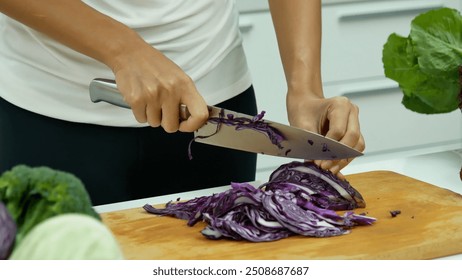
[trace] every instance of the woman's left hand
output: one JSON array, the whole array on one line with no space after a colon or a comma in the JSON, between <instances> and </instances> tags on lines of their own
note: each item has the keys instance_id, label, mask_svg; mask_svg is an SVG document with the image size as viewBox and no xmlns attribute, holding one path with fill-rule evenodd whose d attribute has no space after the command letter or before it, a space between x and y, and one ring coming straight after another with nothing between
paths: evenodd
<instances>
[{"instance_id":1,"label":"woman's left hand","mask_svg":"<svg viewBox=\"0 0 462 280\"><path fill-rule=\"evenodd\" d=\"M324 135L340 142L362 152L365 148L365 142L360 130L359 117L359 108L346 97L337 97L327 98L315 97L311 95L298 96L290 93L287 96L287 108L289 123L294 126ZM339 171L350 163L352 159L342 159L340 160L315 160L314 162L323 169L331 171L343 180L344 176Z\"/></svg>"}]
</instances>

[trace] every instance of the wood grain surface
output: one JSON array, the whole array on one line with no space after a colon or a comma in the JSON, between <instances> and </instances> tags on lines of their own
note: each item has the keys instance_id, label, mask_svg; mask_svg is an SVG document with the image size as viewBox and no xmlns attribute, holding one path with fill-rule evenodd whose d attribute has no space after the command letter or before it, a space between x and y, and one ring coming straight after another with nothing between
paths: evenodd
<instances>
[{"instance_id":1,"label":"wood grain surface","mask_svg":"<svg viewBox=\"0 0 462 280\"><path fill-rule=\"evenodd\" d=\"M366 208L354 210L358 213L366 212L368 216L377 217L376 223L370 226L360 226L353 228L349 234L336 237L319 238L295 236L278 241L255 243L244 241L218 240L207 240L200 232L204 226L203 222L190 228L185 221L171 217L162 217L146 213L141 207L102 214L103 220L114 233L128 259L193 259L197 260L212 259L220 260L229 259L243 260L248 259L335 259L339 260L350 259L429 259L462 253L462 195L403 175L388 171L373 171L346 176L348 181L362 194L367 204ZM400 210L401 214L393 218L389 213L393 210Z\"/></svg>"}]
</instances>

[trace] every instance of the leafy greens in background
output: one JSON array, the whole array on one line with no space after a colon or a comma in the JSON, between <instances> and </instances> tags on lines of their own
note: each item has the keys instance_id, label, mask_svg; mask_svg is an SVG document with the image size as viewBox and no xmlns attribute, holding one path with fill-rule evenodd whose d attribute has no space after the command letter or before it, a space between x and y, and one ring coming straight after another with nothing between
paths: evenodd
<instances>
[{"instance_id":1,"label":"leafy greens in background","mask_svg":"<svg viewBox=\"0 0 462 280\"><path fill-rule=\"evenodd\" d=\"M403 92L402 104L410 110L425 114L448 113L462 106L462 96L459 79L459 67L462 67L462 16L457 10L449 8L440 8L420 14L412 20L410 33L407 38L394 33L389 36L383 48L382 59L385 76L397 82Z\"/></svg>"}]
</instances>

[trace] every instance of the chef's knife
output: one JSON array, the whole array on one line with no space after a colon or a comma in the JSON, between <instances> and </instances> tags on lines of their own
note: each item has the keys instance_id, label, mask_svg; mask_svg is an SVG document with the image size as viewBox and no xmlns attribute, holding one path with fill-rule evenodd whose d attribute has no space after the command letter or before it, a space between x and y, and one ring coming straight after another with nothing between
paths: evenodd
<instances>
[{"instance_id":1,"label":"chef's knife","mask_svg":"<svg viewBox=\"0 0 462 280\"><path fill-rule=\"evenodd\" d=\"M311 160L355 158L362 155L362 153L342 143L319 134L264 119L251 121L256 117L212 106L209 106L209 118L206 124L195 132L195 141L202 143L245 151L275 156ZM96 78L90 84L90 97L93 102L97 102L104 101L117 106L125 108L130 108L118 90L115 81L106 79ZM180 108L180 118L185 119L189 116L186 106L182 105ZM238 127L235 122L245 120L244 125ZM279 140L270 136L282 136ZM260 131L256 126L262 128Z\"/></svg>"}]
</instances>

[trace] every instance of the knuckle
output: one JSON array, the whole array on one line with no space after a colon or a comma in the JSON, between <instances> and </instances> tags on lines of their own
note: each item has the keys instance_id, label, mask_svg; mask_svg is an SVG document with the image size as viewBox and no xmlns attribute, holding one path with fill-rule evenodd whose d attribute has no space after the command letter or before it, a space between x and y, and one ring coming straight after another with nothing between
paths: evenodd
<instances>
[{"instance_id":1,"label":"knuckle","mask_svg":"<svg viewBox=\"0 0 462 280\"><path fill-rule=\"evenodd\" d=\"M209 113L206 111L199 113L195 116L200 122L204 122L207 121L208 117L209 117Z\"/></svg>"},{"instance_id":2,"label":"knuckle","mask_svg":"<svg viewBox=\"0 0 462 280\"><path fill-rule=\"evenodd\" d=\"M132 93L124 96L124 101L128 104L132 106L130 107L136 107L142 103L142 100L139 95L137 95Z\"/></svg>"},{"instance_id":3,"label":"knuckle","mask_svg":"<svg viewBox=\"0 0 462 280\"><path fill-rule=\"evenodd\" d=\"M360 141L357 146L358 150L360 151L364 151L366 148L365 142L364 141Z\"/></svg>"},{"instance_id":4,"label":"knuckle","mask_svg":"<svg viewBox=\"0 0 462 280\"><path fill-rule=\"evenodd\" d=\"M170 76L162 81L162 87L168 92L173 92L177 89L183 90L183 89L188 87L192 82L188 75L178 75L176 76Z\"/></svg>"},{"instance_id":5,"label":"knuckle","mask_svg":"<svg viewBox=\"0 0 462 280\"><path fill-rule=\"evenodd\" d=\"M149 102L154 101L154 102L158 99L159 93L161 93L160 89L159 88L159 84L149 84L144 86L144 98Z\"/></svg>"},{"instance_id":6,"label":"knuckle","mask_svg":"<svg viewBox=\"0 0 462 280\"><path fill-rule=\"evenodd\" d=\"M358 144L362 141L360 141L361 137L361 133L359 131L355 130L354 131L350 131L349 133L351 138L355 140Z\"/></svg>"},{"instance_id":7,"label":"knuckle","mask_svg":"<svg viewBox=\"0 0 462 280\"><path fill-rule=\"evenodd\" d=\"M186 85L192 83L192 79L187 75L185 74L183 75L177 75L175 78L175 82L182 85Z\"/></svg>"},{"instance_id":8,"label":"knuckle","mask_svg":"<svg viewBox=\"0 0 462 280\"><path fill-rule=\"evenodd\" d=\"M337 96L333 98L332 97L332 102L335 104L344 106L346 105L350 105L351 103L351 102L347 97L343 96Z\"/></svg>"},{"instance_id":9,"label":"knuckle","mask_svg":"<svg viewBox=\"0 0 462 280\"><path fill-rule=\"evenodd\" d=\"M344 130L342 130L338 128L335 127L331 127L329 133L331 138L336 139L334 140L339 140L343 137L345 133Z\"/></svg>"}]
</instances>

